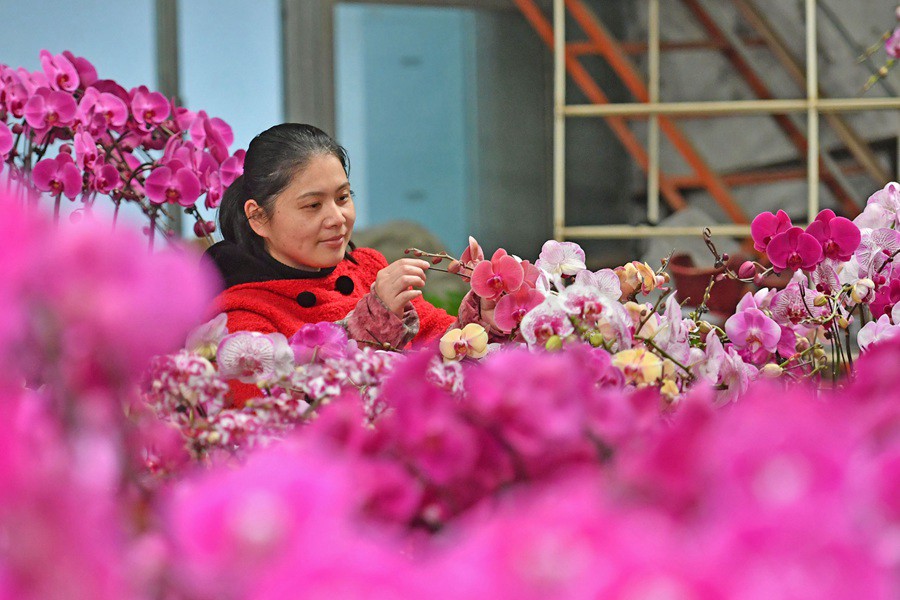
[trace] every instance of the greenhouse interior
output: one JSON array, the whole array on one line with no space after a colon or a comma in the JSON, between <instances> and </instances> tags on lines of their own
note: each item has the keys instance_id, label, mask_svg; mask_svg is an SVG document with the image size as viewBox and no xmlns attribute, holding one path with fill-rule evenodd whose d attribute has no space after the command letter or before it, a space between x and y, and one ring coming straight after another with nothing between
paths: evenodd
<instances>
[{"instance_id":1,"label":"greenhouse interior","mask_svg":"<svg viewBox=\"0 0 900 600\"><path fill-rule=\"evenodd\" d=\"M815 600L900 598L900 320L900 4L886 0L192 0L0 0L0 204L10 211L0 221L0 357L0 398L6 430L0 433L0 600L415 599Z\"/></svg>"}]
</instances>

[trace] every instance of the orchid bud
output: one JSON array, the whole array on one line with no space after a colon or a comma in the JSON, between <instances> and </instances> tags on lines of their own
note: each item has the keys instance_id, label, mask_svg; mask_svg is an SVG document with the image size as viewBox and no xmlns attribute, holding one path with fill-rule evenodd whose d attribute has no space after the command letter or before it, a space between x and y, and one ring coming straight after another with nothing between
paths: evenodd
<instances>
[{"instance_id":1,"label":"orchid bud","mask_svg":"<svg viewBox=\"0 0 900 600\"><path fill-rule=\"evenodd\" d=\"M821 296L817 296L813 302L813 305L817 307L821 307L825 306L828 302L828 297L823 295L819 295Z\"/></svg>"},{"instance_id":2,"label":"orchid bud","mask_svg":"<svg viewBox=\"0 0 900 600\"><path fill-rule=\"evenodd\" d=\"M826 354L824 348L818 347L813 350L813 356L816 361L824 361L826 358Z\"/></svg>"},{"instance_id":3,"label":"orchid bud","mask_svg":"<svg viewBox=\"0 0 900 600\"><path fill-rule=\"evenodd\" d=\"M544 348L548 351L559 351L562 347L562 339L557 335L553 335L548 338Z\"/></svg>"},{"instance_id":4,"label":"orchid bud","mask_svg":"<svg viewBox=\"0 0 900 600\"><path fill-rule=\"evenodd\" d=\"M783 373L783 369L780 365L773 363L769 363L760 369L760 376L767 378L776 378L780 377Z\"/></svg>"},{"instance_id":5,"label":"orchid bud","mask_svg":"<svg viewBox=\"0 0 900 600\"><path fill-rule=\"evenodd\" d=\"M712 326L709 322L705 321L699 321L697 324L697 329L700 334L704 335L708 333L712 330Z\"/></svg>"},{"instance_id":6,"label":"orchid bud","mask_svg":"<svg viewBox=\"0 0 900 600\"><path fill-rule=\"evenodd\" d=\"M757 273L753 278L753 282L758 286L762 287L764 284L764 278L762 274L761 273Z\"/></svg>"},{"instance_id":7,"label":"orchid bud","mask_svg":"<svg viewBox=\"0 0 900 600\"><path fill-rule=\"evenodd\" d=\"M727 253L723 253L721 256L721 260L724 262L726 262L730 259L730 255Z\"/></svg>"},{"instance_id":8,"label":"orchid bud","mask_svg":"<svg viewBox=\"0 0 900 600\"><path fill-rule=\"evenodd\" d=\"M739 278L744 279L750 279L756 275L756 268L755 264L751 261L746 261L739 266L738 274Z\"/></svg>"},{"instance_id":9,"label":"orchid bud","mask_svg":"<svg viewBox=\"0 0 900 600\"><path fill-rule=\"evenodd\" d=\"M439 264L442 260L440 257L434 257L431 262L435 265Z\"/></svg>"},{"instance_id":10,"label":"orchid bud","mask_svg":"<svg viewBox=\"0 0 900 600\"><path fill-rule=\"evenodd\" d=\"M593 331L589 336L588 340L591 345L596 348L602 346L604 341L603 335L597 331Z\"/></svg>"},{"instance_id":11,"label":"orchid bud","mask_svg":"<svg viewBox=\"0 0 900 600\"><path fill-rule=\"evenodd\" d=\"M859 280L851 286L850 296L853 301L858 304L862 303L866 303L872 300L874 295L875 282L871 279L865 278Z\"/></svg>"},{"instance_id":12,"label":"orchid bud","mask_svg":"<svg viewBox=\"0 0 900 600\"><path fill-rule=\"evenodd\" d=\"M842 329L846 330L849 326L849 322L847 318L846 318L842 316L837 319L838 326Z\"/></svg>"}]
</instances>

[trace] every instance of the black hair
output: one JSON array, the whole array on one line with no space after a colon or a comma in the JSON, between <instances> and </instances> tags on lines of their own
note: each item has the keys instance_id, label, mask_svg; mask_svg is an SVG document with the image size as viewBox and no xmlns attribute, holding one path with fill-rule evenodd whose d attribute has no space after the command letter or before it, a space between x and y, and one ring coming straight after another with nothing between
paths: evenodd
<instances>
[{"instance_id":1,"label":"black hair","mask_svg":"<svg viewBox=\"0 0 900 600\"><path fill-rule=\"evenodd\" d=\"M259 256L266 254L264 239L253 230L244 211L246 201L253 198L268 218L273 213L275 197L286 188L297 173L307 166L314 156L329 155L337 157L349 178L349 160L346 150L320 129L311 125L294 123L284 123L272 127L255 136L250 143L245 156L243 174L233 181L222 196L218 213L219 227L224 239L238 245L252 254ZM351 242L350 249L355 248Z\"/></svg>"}]
</instances>

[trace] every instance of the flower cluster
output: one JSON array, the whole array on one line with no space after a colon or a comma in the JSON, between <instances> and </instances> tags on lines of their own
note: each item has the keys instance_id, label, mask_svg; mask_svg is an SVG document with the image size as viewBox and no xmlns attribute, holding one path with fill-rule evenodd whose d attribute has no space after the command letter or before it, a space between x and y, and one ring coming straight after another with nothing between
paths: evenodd
<instances>
[{"instance_id":1,"label":"flower cluster","mask_svg":"<svg viewBox=\"0 0 900 600\"><path fill-rule=\"evenodd\" d=\"M80 213L89 213L98 197L109 197L115 204L116 216L122 202L136 203L150 221L150 236L161 226L157 219L166 204L183 209L196 220L194 231L200 237L211 235L215 224L202 218L195 205L203 195L206 207L217 207L225 188L243 171L243 151L228 152L234 138L229 124L202 111L194 112L175 104L160 93L141 86L127 90L113 80L100 79L92 63L67 51L56 56L43 49L40 54L41 69L33 72L0 64L0 161L10 167L7 176L28 187L55 198L58 212L61 198L81 201Z\"/></svg>"},{"instance_id":2,"label":"flower cluster","mask_svg":"<svg viewBox=\"0 0 900 600\"><path fill-rule=\"evenodd\" d=\"M900 339L873 340L839 390L819 389L806 380L789 389L769 379L745 384L748 369L802 371L761 357L786 355L784 328L812 343L821 319L841 319L801 270L784 290L749 295L724 330L683 315L670 295L658 307L603 293L618 273L547 273L546 296L519 323L524 342L511 341L478 360L444 360L434 347L402 354L356 346L337 323L312 324L291 337L227 331L223 315L189 332L211 300L212 287L193 257L174 252L150 253L93 222L58 230L12 203L4 207L0 293L7 309L0 321L0 397L7 414L0 443L0 598L269 598L274 597L479 598L892 598L900 588L895 534L900 526L900 404L897 369ZM560 306L572 330L553 351L527 341L529 316L546 302ZM871 288L841 282L839 294L877 296L889 283L890 253L881 252ZM878 243L860 221L861 245L839 271L858 277ZM695 383L676 395L667 381L680 386L679 363L691 370ZM242 384L263 393L242 406L234 403ZM895 187L869 202L880 215ZM824 313L810 318L805 304Z\"/></svg>"}]
</instances>

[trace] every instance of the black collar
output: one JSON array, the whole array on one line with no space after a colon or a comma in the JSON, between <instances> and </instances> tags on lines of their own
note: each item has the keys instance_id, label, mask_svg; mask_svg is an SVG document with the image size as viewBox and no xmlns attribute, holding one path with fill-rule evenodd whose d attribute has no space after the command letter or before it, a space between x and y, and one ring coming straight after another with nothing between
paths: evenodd
<instances>
[{"instance_id":1,"label":"black collar","mask_svg":"<svg viewBox=\"0 0 900 600\"><path fill-rule=\"evenodd\" d=\"M206 250L204 257L211 261L223 277L226 289L241 284L290 279L316 279L326 277L332 273L336 267L332 267L315 271L307 271L294 268L284 264L265 252L260 255L250 253L235 243L227 241L219 241Z\"/></svg>"}]
</instances>

